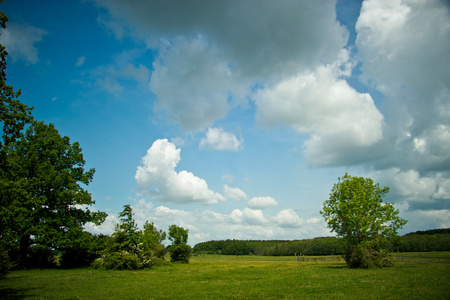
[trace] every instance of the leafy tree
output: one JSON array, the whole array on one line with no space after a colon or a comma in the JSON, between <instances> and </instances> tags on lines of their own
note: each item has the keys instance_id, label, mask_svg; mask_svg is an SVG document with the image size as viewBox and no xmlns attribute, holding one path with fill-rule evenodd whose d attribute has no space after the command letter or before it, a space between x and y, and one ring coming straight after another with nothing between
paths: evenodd
<instances>
[{"instance_id":1,"label":"leafy tree","mask_svg":"<svg viewBox=\"0 0 450 300\"><path fill-rule=\"evenodd\" d=\"M172 243L168 250L170 253L172 261L180 261L188 263L190 258L192 249L187 243L188 239L188 234L189 230L183 228L176 225L170 225L169 227L168 236Z\"/></svg>"},{"instance_id":2,"label":"leafy tree","mask_svg":"<svg viewBox=\"0 0 450 300\"><path fill-rule=\"evenodd\" d=\"M393 203L383 203L382 199L389 191L388 187L380 188L379 183L375 184L371 178L353 177L346 173L333 187L330 194L330 198L324 202L321 213L328 224L328 227L338 235L344 237L346 244L344 257L349 267L389 266L393 264L393 258L383 246L385 239L393 238L396 234L398 229L405 225L407 221L398 216L399 211L395 209Z\"/></svg>"},{"instance_id":3,"label":"leafy tree","mask_svg":"<svg viewBox=\"0 0 450 300\"><path fill-rule=\"evenodd\" d=\"M153 251L156 257L163 258L165 253L165 249L162 243L166 238L166 234L163 230L159 230L155 227L154 223L149 223L147 220L144 226L143 233L143 243L144 251L148 253L148 252Z\"/></svg>"},{"instance_id":4,"label":"leafy tree","mask_svg":"<svg viewBox=\"0 0 450 300\"><path fill-rule=\"evenodd\" d=\"M77 142L71 143L68 137L62 137L55 128L53 124L48 125L42 122L33 121L26 131L23 137L5 146L6 154L4 162L7 169L3 171L0 183L2 204L2 219L6 222L5 226L10 235L9 242L11 247L18 246L19 250L19 262L24 267L30 246L34 244L59 249L64 249L71 246L74 241L83 231L83 226L89 222L101 224L106 217L106 213L91 211L87 207L95 203L90 194L83 188L92 181L95 169L84 171L84 161L81 148Z\"/></svg>"},{"instance_id":5,"label":"leafy tree","mask_svg":"<svg viewBox=\"0 0 450 300\"><path fill-rule=\"evenodd\" d=\"M138 229L137 225L134 219L131 206L127 204L124 207L122 212L118 215L120 219L120 224L117 224L113 237L115 237L115 246L119 251L123 251L136 252L136 249L141 241L141 233Z\"/></svg>"},{"instance_id":6,"label":"leafy tree","mask_svg":"<svg viewBox=\"0 0 450 300\"><path fill-rule=\"evenodd\" d=\"M189 230L182 227L180 227L176 225L170 225L169 228L168 234L169 240L171 240L172 241L174 245L187 244Z\"/></svg>"}]
</instances>

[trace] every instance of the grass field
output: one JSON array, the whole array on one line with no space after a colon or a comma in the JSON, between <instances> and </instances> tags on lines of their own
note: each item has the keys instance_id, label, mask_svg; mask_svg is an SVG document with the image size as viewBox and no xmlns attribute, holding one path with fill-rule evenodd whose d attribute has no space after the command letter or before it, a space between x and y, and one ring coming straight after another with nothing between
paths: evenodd
<instances>
[{"instance_id":1,"label":"grass field","mask_svg":"<svg viewBox=\"0 0 450 300\"><path fill-rule=\"evenodd\" d=\"M108 271L88 269L62 270L38 270L16 271L10 273L6 279L0 280L0 297L6 299L36 298L41 299L183 299L450 299L450 252L433 252L429 253L398 253L398 262L395 267L380 269L348 269L339 257L316 257L315 261L295 262L293 257L231 256L210 255L193 257L189 264L174 264L141 271Z\"/></svg>"}]
</instances>

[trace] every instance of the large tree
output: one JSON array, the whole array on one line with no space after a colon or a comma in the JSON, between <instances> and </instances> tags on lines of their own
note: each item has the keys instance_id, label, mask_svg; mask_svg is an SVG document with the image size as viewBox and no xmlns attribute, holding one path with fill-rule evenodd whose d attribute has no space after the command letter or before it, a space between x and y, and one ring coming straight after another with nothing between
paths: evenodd
<instances>
[{"instance_id":1,"label":"large tree","mask_svg":"<svg viewBox=\"0 0 450 300\"><path fill-rule=\"evenodd\" d=\"M23 137L5 146L6 153L5 164L7 171L4 169L0 183L2 204L2 217L6 222L5 226L9 235L9 242L11 247L17 246L19 250L19 257L21 265L25 263L30 246L34 244L62 250L71 247L75 238L81 234L84 225L89 222L100 224L105 220L106 213L88 210L95 203L90 194L84 187L92 181L95 169L86 170L81 148L77 142L71 143L67 136L61 136L53 125L34 121L27 129Z\"/></svg>"},{"instance_id":2,"label":"large tree","mask_svg":"<svg viewBox=\"0 0 450 300\"><path fill-rule=\"evenodd\" d=\"M344 256L349 267L360 267L385 266L392 265L393 259L383 246L386 239L393 238L396 234L398 229L403 227L407 221L398 216L399 211L395 209L393 203L384 203L382 199L389 191L388 187L381 188L378 183L374 184L373 180L369 178L354 177L346 173L333 187L330 194L330 198L324 202L321 214L324 216L329 228L339 236L343 236L346 243L345 253Z\"/></svg>"}]
</instances>

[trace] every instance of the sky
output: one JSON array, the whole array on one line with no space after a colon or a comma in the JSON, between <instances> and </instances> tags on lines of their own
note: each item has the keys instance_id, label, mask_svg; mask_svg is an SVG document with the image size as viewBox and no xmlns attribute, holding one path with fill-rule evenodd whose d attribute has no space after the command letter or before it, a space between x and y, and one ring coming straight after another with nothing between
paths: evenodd
<instances>
[{"instance_id":1,"label":"sky","mask_svg":"<svg viewBox=\"0 0 450 300\"><path fill-rule=\"evenodd\" d=\"M0 41L8 51L7 83L22 91L21 102L35 107L33 114L36 119L55 124L60 133L81 144L87 168L96 168L94 180L87 188L96 202L93 208L110 214L104 224L98 227L88 224L85 228L94 233L111 234L124 205L130 204L140 227L147 220L165 231L171 223L189 229L189 244L221 239L288 240L333 236L319 212L334 183L346 173L370 178L391 190L385 201L394 202L402 217L409 221L400 234L450 226L450 4L445 0L283 1L127 0L38 1L30 0L4 0L0 8L9 18L7 29L1 31Z\"/></svg>"}]
</instances>

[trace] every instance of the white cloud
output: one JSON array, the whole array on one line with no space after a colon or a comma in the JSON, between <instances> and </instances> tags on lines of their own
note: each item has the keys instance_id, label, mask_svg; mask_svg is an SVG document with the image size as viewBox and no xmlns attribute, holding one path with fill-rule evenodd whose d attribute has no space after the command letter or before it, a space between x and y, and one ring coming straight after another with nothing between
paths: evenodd
<instances>
[{"instance_id":1,"label":"white cloud","mask_svg":"<svg viewBox=\"0 0 450 300\"><path fill-rule=\"evenodd\" d=\"M396 204L396 208L400 210L400 216L408 221L403 230L405 233L414 232L420 230L440 228L450 228L450 210L446 208L444 209L431 209L426 210L418 209L410 209L410 204L406 201Z\"/></svg>"},{"instance_id":2,"label":"white cloud","mask_svg":"<svg viewBox=\"0 0 450 300\"><path fill-rule=\"evenodd\" d=\"M243 140L238 138L232 133L227 132L220 128L208 128L206 135L206 137L202 138L199 144L200 149L212 150L231 151L240 151L243 146Z\"/></svg>"},{"instance_id":3,"label":"white cloud","mask_svg":"<svg viewBox=\"0 0 450 300\"><path fill-rule=\"evenodd\" d=\"M391 146L389 155L381 161L379 167L394 166L403 169L412 168L420 172L438 171L450 168L450 157L448 137L450 136L450 70L446 66L450 65L450 15L449 8L440 0L406 0L404 1L364 1L356 27L358 35L356 41L358 59L361 61L362 79L385 94L386 137Z\"/></svg>"},{"instance_id":4,"label":"white cloud","mask_svg":"<svg viewBox=\"0 0 450 300\"><path fill-rule=\"evenodd\" d=\"M274 218L274 220L278 225L282 227L293 228L297 228L303 226L305 222L302 220L300 218L297 214L293 209L286 209L277 213L277 214Z\"/></svg>"},{"instance_id":5,"label":"white cloud","mask_svg":"<svg viewBox=\"0 0 450 300\"><path fill-rule=\"evenodd\" d=\"M8 24L7 28L1 32L0 41L5 47L13 61L22 60L26 62L31 64L35 64L39 62L38 51L34 43L40 42L47 33L45 30L28 25L21 25L12 23Z\"/></svg>"},{"instance_id":6,"label":"white cloud","mask_svg":"<svg viewBox=\"0 0 450 300\"><path fill-rule=\"evenodd\" d=\"M248 203L249 208L254 209L262 209L278 206L278 203L275 199L271 197L254 197L250 199Z\"/></svg>"},{"instance_id":7,"label":"white cloud","mask_svg":"<svg viewBox=\"0 0 450 300\"><path fill-rule=\"evenodd\" d=\"M437 173L427 176L421 176L419 172L411 169L409 170L403 171L398 168L393 168L385 170L374 172L375 180L380 182L381 185L387 185L390 189L390 194L389 198L394 200L398 203L404 202L409 204L408 209L415 208L420 208L434 206L435 208L440 207L445 207L448 205L450 198L450 179L446 178L444 173Z\"/></svg>"},{"instance_id":8,"label":"white cloud","mask_svg":"<svg viewBox=\"0 0 450 300\"><path fill-rule=\"evenodd\" d=\"M115 215L108 215L105 220L102 224L98 226L92 223L86 223L85 228L88 232L90 232L94 234L101 234L110 235L114 232L116 224L119 224L120 222L119 218Z\"/></svg>"},{"instance_id":9,"label":"white cloud","mask_svg":"<svg viewBox=\"0 0 450 300\"><path fill-rule=\"evenodd\" d=\"M262 225L268 223L268 221L264 216L263 212L262 211L258 209L244 208L243 210L237 209L233 210L231 214L230 213L230 217L233 223L247 225Z\"/></svg>"},{"instance_id":10,"label":"white cloud","mask_svg":"<svg viewBox=\"0 0 450 300\"><path fill-rule=\"evenodd\" d=\"M180 150L166 139L155 140L152 146L148 149L147 154L142 159L142 166L138 166L135 177L139 188L142 193L153 197L161 202L183 203L196 204L215 204L224 200L223 196L210 190L205 180L196 176L192 173L184 170L177 173L175 169L180 160Z\"/></svg>"},{"instance_id":11,"label":"white cloud","mask_svg":"<svg viewBox=\"0 0 450 300\"><path fill-rule=\"evenodd\" d=\"M319 67L314 71L302 74L285 80L272 87L261 90L254 96L257 107L258 120L261 125L271 127L282 125L290 127L301 133L310 134L310 138L305 144L305 153L310 162L316 165L344 165L358 157L357 152L361 156L367 157L367 147L374 145L382 139L383 116L378 110L369 94L360 94L339 77L344 73L348 74L351 64L348 59L348 52L342 51L341 60L333 64ZM345 66L343 72L341 66Z\"/></svg>"},{"instance_id":12,"label":"white cloud","mask_svg":"<svg viewBox=\"0 0 450 300\"><path fill-rule=\"evenodd\" d=\"M224 187L224 193L225 197L229 199L233 199L234 201L239 202L246 201L248 197L241 189L237 188L232 188L225 184Z\"/></svg>"}]
</instances>

